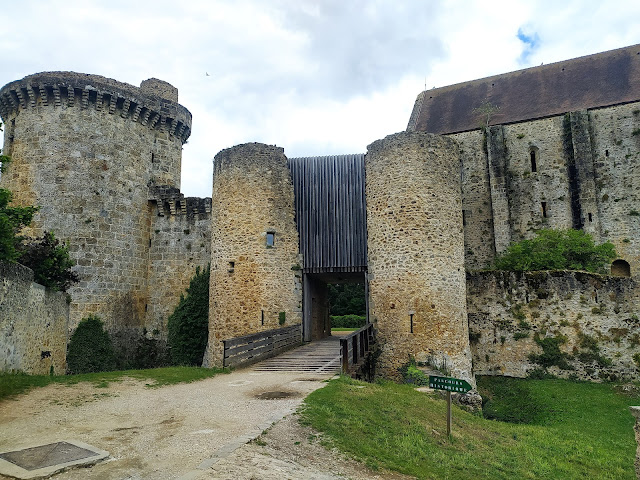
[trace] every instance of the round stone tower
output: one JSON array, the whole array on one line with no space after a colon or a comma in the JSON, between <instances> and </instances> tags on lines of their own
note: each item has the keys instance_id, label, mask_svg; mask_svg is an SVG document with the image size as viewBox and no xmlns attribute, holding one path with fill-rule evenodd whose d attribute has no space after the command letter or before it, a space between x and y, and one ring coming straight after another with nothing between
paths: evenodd
<instances>
[{"instance_id":1,"label":"round stone tower","mask_svg":"<svg viewBox=\"0 0 640 480\"><path fill-rule=\"evenodd\" d=\"M210 310L209 315L209 341L203 364L211 366L223 366L223 340L282 327L302 324L302 307L301 268L299 256L299 239L295 221L294 194L290 171L282 148L256 143L250 143L223 150L215 156L212 203Z\"/></svg>"},{"instance_id":2,"label":"round stone tower","mask_svg":"<svg viewBox=\"0 0 640 480\"><path fill-rule=\"evenodd\" d=\"M191 113L177 103L177 89L165 82L155 79L145 80L140 88L100 76L67 72L48 72L31 75L7 85L0 90L0 114L5 125L5 153L13 159L0 182L1 186L13 191L15 204L40 206L29 233L40 236L46 229L67 242L81 282L71 289L71 326L75 327L79 320L93 313L102 318L115 337L127 335L133 328L141 331L145 324L150 217L148 203L151 188L159 184L180 188L181 148L190 134Z\"/></svg>"},{"instance_id":3,"label":"round stone tower","mask_svg":"<svg viewBox=\"0 0 640 480\"><path fill-rule=\"evenodd\" d=\"M376 326L383 350L380 359L381 373L386 376L398 376L397 368L408 361L410 356L459 377L473 382L466 307L466 290L460 173L459 148L454 140L432 134L404 132L389 136L370 145L365 160L368 245L368 267L370 302L370 317Z\"/></svg>"}]
</instances>

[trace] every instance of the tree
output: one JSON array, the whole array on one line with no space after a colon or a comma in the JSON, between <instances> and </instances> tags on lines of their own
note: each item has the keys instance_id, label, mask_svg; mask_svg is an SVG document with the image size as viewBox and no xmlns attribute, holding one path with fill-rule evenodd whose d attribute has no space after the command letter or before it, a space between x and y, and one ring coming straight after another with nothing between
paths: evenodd
<instances>
[{"instance_id":1,"label":"tree","mask_svg":"<svg viewBox=\"0 0 640 480\"><path fill-rule=\"evenodd\" d=\"M486 131L489 127L491 121L494 116L500 109L500 107L491 103L488 99L485 99L480 105L472 110L472 112L480 117L481 128Z\"/></svg>"},{"instance_id":2,"label":"tree","mask_svg":"<svg viewBox=\"0 0 640 480\"><path fill-rule=\"evenodd\" d=\"M33 206L19 207L9 207L12 197L12 192L6 189L0 189L0 261L18 262L34 270L34 281L54 290L65 291L73 283L78 281L77 273L70 271L74 264L69 255L67 247L59 242L51 232L45 232L44 236L30 241L19 235L19 231L30 224L34 214L38 211L38 207ZM10 162L10 157L0 154L0 174L5 172ZM0 132L3 126L0 122Z\"/></svg>"},{"instance_id":3,"label":"tree","mask_svg":"<svg viewBox=\"0 0 640 480\"><path fill-rule=\"evenodd\" d=\"M364 284L348 284L332 284L328 285L328 292L330 308L330 314L334 316L353 315L366 315L366 301L365 297Z\"/></svg>"},{"instance_id":4,"label":"tree","mask_svg":"<svg viewBox=\"0 0 640 480\"><path fill-rule=\"evenodd\" d=\"M617 256L614 245L608 242L596 246L592 237L587 233L581 230L562 230L544 229L538 231L535 238L513 244L495 261L495 268L500 270L521 271L554 270L580 270L592 272L605 273L607 264Z\"/></svg>"},{"instance_id":5,"label":"tree","mask_svg":"<svg viewBox=\"0 0 640 480\"><path fill-rule=\"evenodd\" d=\"M203 269L197 268L195 276L191 279L190 284L186 291L186 297L181 295L180 302L168 320L168 342L172 364L179 365L201 365L208 338L209 290L210 267Z\"/></svg>"},{"instance_id":6,"label":"tree","mask_svg":"<svg viewBox=\"0 0 640 480\"><path fill-rule=\"evenodd\" d=\"M34 273L34 281L42 285L55 291L65 291L74 283L78 281L78 275L70 269L75 265L69 255L68 248L57 239L52 232L45 232L43 237L24 243L19 247L20 251L19 263L20 263L32 269Z\"/></svg>"},{"instance_id":7,"label":"tree","mask_svg":"<svg viewBox=\"0 0 640 480\"><path fill-rule=\"evenodd\" d=\"M111 340L108 334L104 329L102 321L96 315L91 315L81 321L69 340L67 359L67 369L70 374L88 373L115 370L116 366L116 358Z\"/></svg>"},{"instance_id":8,"label":"tree","mask_svg":"<svg viewBox=\"0 0 640 480\"><path fill-rule=\"evenodd\" d=\"M20 256L19 245L23 238L17 234L22 228L30 224L33 216L39 208L31 206L23 207L9 207L12 197L12 192L6 189L0 188L0 261L16 262ZM0 174L5 172L10 162L9 156L1 155L0 149Z\"/></svg>"}]
</instances>

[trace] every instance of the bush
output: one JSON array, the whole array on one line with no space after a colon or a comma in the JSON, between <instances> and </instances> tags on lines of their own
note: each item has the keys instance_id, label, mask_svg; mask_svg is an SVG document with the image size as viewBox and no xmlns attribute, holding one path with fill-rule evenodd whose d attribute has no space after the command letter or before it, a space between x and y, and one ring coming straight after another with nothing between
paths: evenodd
<instances>
[{"instance_id":1,"label":"bush","mask_svg":"<svg viewBox=\"0 0 640 480\"><path fill-rule=\"evenodd\" d=\"M429 385L429 377L423 372L418 368L416 362L414 358L410 358L409 362L398 368L398 371L401 375L403 379L404 383L412 384L419 386L424 386Z\"/></svg>"},{"instance_id":2,"label":"bush","mask_svg":"<svg viewBox=\"0 0 640 480\"><path fill-rule=\"evenodd\" d=\"M366 315L366 304L364 284L330 284L328 287L328 293L331 315L341 316L353 314L356 315Z\"/></svg>"},{"instance_id":3,"label":"bush","mask_svg":"<svg viewBox=\"0 0 640 480\"><path fill-rule=\"evenodd\" d=\"M68 249L65 244L56 239L52 232L45 232L43 236L23 244L20 248L20 253L19 262L33 270L34 274L34 281L46 287L56 291L66 291L73 283L78 282L78 275L70 269L75 265L69 254Z\"/></svg>"},{"instance_id":4,"label":"bush","mask_svg":"<svg viewBox=\"0 0 640 480\"><path fill-rule=\"evenodd\" d=\"M330 323L332 328L358 328L363 327L366 323L366 316L354 315L343 315L341 316L330 316Z\"/></svg>"},{"instance_id":5,"label":"bush","mask_svg":"<svg viewBox=\"0 0 640 480\"><path fill-rule=\"evenodd\" d=\"M186 297L182 295L179 304L168 320L168 342L171 360L174 365L201 365L208 338L209 290L210 267L201 270L198 266L195 276L191 279L190 284L186 291Z\"/></svg>"},{"instance_id":6,"label":"bush","mask_svg":"<svg viewBox=\"0 0 640 480\"><path fill-rule=\"evenodd\" d=\"M495 261L495 268L500 270L519 271L560 270L582 270L592 272L605 273L607 264L617 256L615 250L614 245L608 242L596 246L591 236L583 231L579 230L558 230L546 229L538 231L536 238L519 242L511 245L504 254Z\"/></svg>"},{"instance_id":7,"label":"bush","mask_svg":"<svg viewBox=\"0 0 640 480\"><path fill-rule=\"evenodd\" d=\"M81 321L71 337L68 347L67 358L67 369L70 374L88 373L114 370L116 367L116 359L112 343L108 333L104 330L103 323L96 315L91 315Z\"/></svg>"},{"instance_id":8,"label":"bush","mask_svg":"<svg viewBox=\"0 0 640 480\"><path fill-rule=\"evenodd\" d=\"M0 189L0 261L16 262L20 256L19 245L23 238L17 234L23 227L30 224L33 216L38 209L32 206L22 207L9 207L12 197L11 191L4 189Z\"/></svg>"},{"instance_id":9,"label":"bush","mask_svg":"<svg viewBox=\"0 0 640 480\"><path fill-rule=\"evenodd\" d=\"M538 333L534 337L535 342L542 348L543 352L542 354L529 354L530 361L537 364L546 369L552 366L556 366L561 369L570 370L574 368L567 361L571 359L571 356L561 350L559 347L567 342L567 338L561 335L554 337L549 337L541 338Z\"/></svg>"}]
</instances>

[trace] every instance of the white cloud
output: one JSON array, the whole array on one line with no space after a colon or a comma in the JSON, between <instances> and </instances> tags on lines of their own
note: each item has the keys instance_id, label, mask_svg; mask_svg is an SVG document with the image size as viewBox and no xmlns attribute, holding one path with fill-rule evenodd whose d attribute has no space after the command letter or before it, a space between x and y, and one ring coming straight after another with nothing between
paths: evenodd
<instances>
[{"instance_id":1,"label":"white cloud","mask_svg":"<svg viewBox=\"0 0 640 480\"><path fill-rule=\"evenodd\" d=\"M2 6L6 20L0 33L1 85L39 71L68 70L98 74L136 85L148 77L162 78L180 89L180 102L193 113L193 133L183 152L183 190L186 195L210 196L212 159L219 150L239 143L261 141L282 146L288 156L316 155L363 152L374 139L405 129L416 95L426 86L431 88L616 48L640 42L640 3L566 0L560 4L550 1L445 2L361 0L186 1L178 5L171 1L25 0ZM526 52L526 44L517 38L518 32L537 36L536 47Z\"/></svg>"}]
</instances>

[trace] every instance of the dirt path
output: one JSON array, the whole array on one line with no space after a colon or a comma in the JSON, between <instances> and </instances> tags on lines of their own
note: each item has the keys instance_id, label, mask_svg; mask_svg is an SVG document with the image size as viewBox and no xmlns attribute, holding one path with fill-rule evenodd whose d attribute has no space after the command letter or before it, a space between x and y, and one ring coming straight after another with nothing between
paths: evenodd
<instances>
[{"instance_id":1,"label":"dirt path","mask_svg":"<svg viewBox=\"0 0 640 480\"><path fill-rule=\"evenodd\" d=\"M4 451L75 438L111 453L109 459L90 468L72 470L56 475L56 479L94 479L107 480L140 479L271 479L297 479L370 478L401 478L392 476L381 477L324 449L290 417L308 393L323 386L326 377L296 373L257 372L246 369L199 382L152 389L140 382L127 380L100 389L86 383L73 386L52 385L0 404L0 451ZM246 444L284 417L288 417L256 442Z\"/></svg>"}]
</instances>

